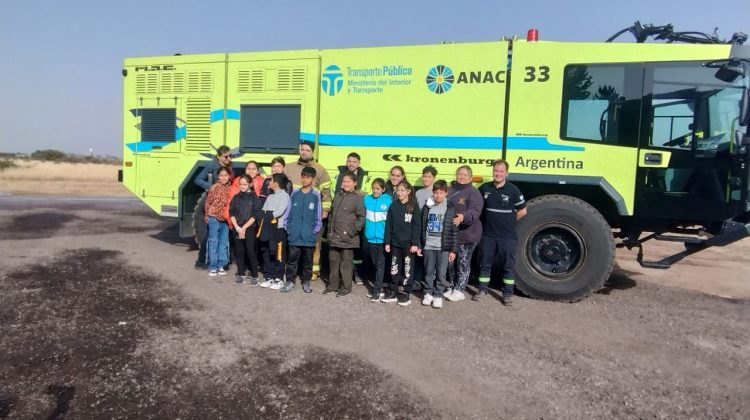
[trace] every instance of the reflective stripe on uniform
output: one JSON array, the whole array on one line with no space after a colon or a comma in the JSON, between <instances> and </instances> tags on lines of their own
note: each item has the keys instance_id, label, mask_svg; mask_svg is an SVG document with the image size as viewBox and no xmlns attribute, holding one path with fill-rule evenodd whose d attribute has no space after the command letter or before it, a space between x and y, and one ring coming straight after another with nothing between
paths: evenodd
<instances>
[{"instance_id":1,"label":"reflective stripe on uniform","mask_svg":"<svg viewBox=\"0 0 750 420\"><path fill-rule=\"evenodd\" d=\"M479 282L482 283L489 283L490 281L490 277L481 277L480 275L479 280Z\"/></svg>"},{"instance_id":2,"label":"reflective stripe on uniform","mask_svg":"<svg viewBox=\"0 0 750 420\"><path fill-rule=\"evenodd\" d=\"M503 281L504 284L507 285L514 285L514 279L504 278Z\"/></svg>"}]
</instances>

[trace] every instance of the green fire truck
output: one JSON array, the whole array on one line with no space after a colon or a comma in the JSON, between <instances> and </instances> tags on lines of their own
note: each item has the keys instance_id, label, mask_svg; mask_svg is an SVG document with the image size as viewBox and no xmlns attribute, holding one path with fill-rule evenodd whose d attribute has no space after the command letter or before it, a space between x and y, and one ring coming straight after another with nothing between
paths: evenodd
<instances>
[{"instance_id":1,"label":"green fire truck","mask_svg":"<svg viewBox=\"0 0 750 420\"><path fill-rule=\"evenodd\" d=\"M750 235L750 138L747 131L749 116L750 49L740 33L727 43L659 27L637 25L629 29L640 42L648 36L673 42L596 43L539 41L532 30L528 38L482 42L372 48L181 55L126 59L122 70L124 87L123 184L159 215L179 218L181 236L193 236L195 210L204 191L194 183L195 176L210 162L217 146L226 145L236 151L235 167L239 173L247 160L259 161L269 173L268 161L279 155L293 162L300 139L316 142L316 159L333 174L352 150L359 153L371 177L387 177L391 166L402 165L410 181L418 181L425 165L437 167L440 178L450 179L459 164L472 166L476 182L492 180L492 162L502 157L510 163L510 180L521 188L528 202L528 216L520 221L516 268L518 288L529 297L575 302L603 286L612 272L616 246L639 248L638 261L646 267L665 268L686 256L709 247L729 244ZM685 250L656 262L643 259L642 244L650 239L684 242Z\"/></svg>"}]
</instances>

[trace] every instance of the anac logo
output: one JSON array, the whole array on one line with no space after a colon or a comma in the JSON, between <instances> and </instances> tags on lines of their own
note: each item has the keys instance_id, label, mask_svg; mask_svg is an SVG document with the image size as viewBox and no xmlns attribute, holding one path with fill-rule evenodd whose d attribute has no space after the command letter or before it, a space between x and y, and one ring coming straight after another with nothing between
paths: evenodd
<instances>
[{"instance_id":1,"label":"anac logo","mask_svg":"<svg viewBox=\"0 0 750 420\"><path fill-rule=\"evenodd\" d=\"M455 79L455 77L451 68L443 65L439 65L430 69L426 78L427 87L433 92L437 94L443 94L451 89Z\"/></svg>"},{"instance_id":2,"label":"anac logo","mask_svg":"<svg viewBox=\"0 0 750 420\"><path fill-rule=\"evenodd\" d=\"M324 71L321 78L321 88L324 92L330 96L333 96L340 92L343 86L343 74L340 68L336 65L328 65Z\"/></svg>"}]
</instances>

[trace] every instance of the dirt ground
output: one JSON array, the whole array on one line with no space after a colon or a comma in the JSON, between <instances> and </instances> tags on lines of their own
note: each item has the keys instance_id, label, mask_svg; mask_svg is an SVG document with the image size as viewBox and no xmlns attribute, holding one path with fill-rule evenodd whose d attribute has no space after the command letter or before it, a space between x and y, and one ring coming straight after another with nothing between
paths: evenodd
<instances>
[{"instance_id":1,"label":"dirt ground","mask_svg":"<svg viewBox=\"0 0 750 420\"><path fill-rule=\"evenodd\" d=\"M410 307L368 302L364 286L355 286L353 294L343 299L321 294L322 284L314 283L314 294L283 294L266 289L232 285L230 276L213 279L192 267L197 252L178 237L174 222L156 217L137 200L1 196L0 205L0 330L0 418L599 418L750 418L750 278L747 267L750 241L699 254L666 271L645 270L630 262L630 251L619 250L616 270L603 291L572 305L519 298L509 309L495 299L446 303L442 311L420 306L415 297ZM651 253L666 253L664 246L652 246Z\"/></svg>"}]
</instances>

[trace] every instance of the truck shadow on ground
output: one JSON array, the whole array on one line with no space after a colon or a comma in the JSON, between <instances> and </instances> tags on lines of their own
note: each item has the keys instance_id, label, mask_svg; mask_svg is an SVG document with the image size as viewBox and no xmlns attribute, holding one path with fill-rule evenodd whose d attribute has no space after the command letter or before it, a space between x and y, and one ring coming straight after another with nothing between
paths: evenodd
<instances>
[{"instance_id":1,"label":"truck shadow on ground","mask_svg":"<svg viewBox=\"0 0 750 420\"><path fill-rule=\"evenodd\" d=\"M595 293L607 295L611 294L614 290L620 291L629 289L637 286L637 282L630 277L639 273L620 268L616 262L614 269L608 280L601 289L595 292Z\"/></svg>"}]
</instances>

